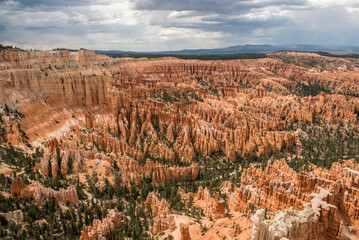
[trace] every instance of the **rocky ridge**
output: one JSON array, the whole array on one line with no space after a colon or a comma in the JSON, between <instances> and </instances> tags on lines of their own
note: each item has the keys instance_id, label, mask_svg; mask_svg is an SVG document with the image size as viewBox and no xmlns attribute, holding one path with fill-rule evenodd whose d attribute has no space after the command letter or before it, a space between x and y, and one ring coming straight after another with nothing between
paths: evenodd
<instances>
[{"instance_id":1,"label":"rocky ridge","mask_svg":"<svg viewBox=\"0 0 359 240\"><path fill-rule=\"evenodd\" d=\"M272 222L268 223L264 220L265 213L264 209L258 210L256 214L252 217L253 227L252 239L280 239L284 238L293 239L310 239L322 237L326 239L335 239L343 237L341 233L343 225L357 220L356 210L358 206L352 201L348 204L348 195L351 195L351 199L356 199L355 195L351 194L357 188L352 186L355 181L356 171L358 164L353 160L335 162L330 170L319 169L314 166L310 166L308 171L304 171L297 173L290 169L286 163L282 161L275 162L264 170L252 168L243 172L242 178L242 182L250 185L244 185L234 191L229 197L229 207L238 210L244 209L242 207L252 205L259 208L265 208L269 210L284 210L276 213Z\"/></svg>"},{"instance_id":2,"label":"rocky ridge","mask_svg":"<svg viewBox=\"0 0 359 240\"><path fill-rule=\"evenodd\" d=\"M66 189L60 189L58 192L50 188L46 188L42 186L39 182L33 182L32 184L28 185L23 184L21 181L16 181L11 184L11 195L18 196L22 198L29 198L35 200L38 204L42 204L43 200L49 200L54 197L56 201L65 204L69 203L71 204L75 204L79 202L78 195L77 197L77 192L74 186L72 186Z\"/></svg>"},{"instance_id":3,"label":"rocky ridge","mask_svg":"<svg viewBox=\"0 0 359 240\"><path fill-rule=\"evenodd\" d=\"M359 107L357 61L350 59L328 58L314 54L296 53L277 53L263 59L222 61L181 60L173 58L149 59L115 59L84 50L78 52L60 51L41 52L17 51L0 51L0 87L1 119L0 140L4 146L10 144L20 147L32 154L37 146L44 154L34 168L45 179L66 181L79 179L79 184L88 190L92 199L107 198L106 206L118 204L118 209L124 209L128 206L126 190L136 197L137 187L146 182L152 189L141 206L155 218L149 233L173 232L178 225L181 239L189 239L197 234L192 230L201 227L205 236L242 237L249 232L234 221L242 221L241 212L250 215L253 209L262 208L271 212L274 220L266 222L266 211L259 211L253 217L253 239L308 239L317 238L334 239L347 237L349 227L355 232L358 219L358 200L359 168L355 160L339 161L328 170L312 165L297 172L290 168L285 160L272 161L264 168L252 163L282 153L290 158L301 156L303 140L311 132L306 128L329 126L337 129L340 134L357 129ZM54 197L62 208L67 202L79 211L80 195L74 186L56 191L32 179L27 185L10 176L12 198L33 199L39 205ZM182 224L170 211L170 201L158 198L155 193L170 185L179 194L186 207L190 198L204 211L198 225ZM124 222L125 216L111 210L102 220L96 219L82 229L81 239L105 238L115 234ZM217 181L232 180L240 172L240 186L226 181L214 191L212 183L198 187L198 193L188 193L189 184L206 184L206 160L209 166L214 161L243 165L214 179ZM234 215L233 230L219 225ZM226 230L222 232L204 231L203 225ZM221 165L211 166L214 175ZM9 113L8 106L16 111Z\"/></svg>"}]
</instances>

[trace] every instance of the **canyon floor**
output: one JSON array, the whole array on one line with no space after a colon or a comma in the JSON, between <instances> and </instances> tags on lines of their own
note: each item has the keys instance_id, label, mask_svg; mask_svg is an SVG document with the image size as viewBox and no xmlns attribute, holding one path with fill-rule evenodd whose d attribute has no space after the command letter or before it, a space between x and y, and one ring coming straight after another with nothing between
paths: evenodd
<instances>
[{"instance_id":1,"label":"canyon floor","mask_svg":"<svg viewBox=\"0 0 359 240\"><path fill-rule=\"evenodd\" d=\"M317 239L358 239L359 225L359 59L327 57L312 53L286 52L267 54L267 58L232 60L182 60L174 58L113 58L87 50L73 51L24 51L17 49L0 50L0 239L250 239L254 240Z\"/></svg>"}]
</instances>

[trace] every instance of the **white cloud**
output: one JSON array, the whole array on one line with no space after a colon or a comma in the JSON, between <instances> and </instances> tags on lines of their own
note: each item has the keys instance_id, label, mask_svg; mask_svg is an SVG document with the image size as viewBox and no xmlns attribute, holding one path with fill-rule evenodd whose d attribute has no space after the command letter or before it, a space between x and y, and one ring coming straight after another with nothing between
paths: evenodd
<instances>
[{"instance_id":1,"label":"white cloud","mask_svg":"<svg viewBox=\"0 0 359 240\"><path fill-rule=\"evenodd\" d=\"M356 0L309 0L309 4L310 2L311 6L320 7L326 7L343 6L349 6L358 5L358 1Z\"/></svg>"},{"instance_id":2,"label":"white cloud","mask_svg":"<svg viewBox=\"0 0 359 240\"><path fill-rule=\"evenodd\" d=\"M134 50L142 51L179 49L188 48L208 48L247 43L270 43L274 44L291 43L336 44L348 44L355 45L359 36L359 2L355 0L294 0L290 1L280 0L201 0L182 3L177 0L108 0L104 1L96 0L60 0L56 1L40 0L25 1L21 0L0 0L0 42L9 43L23 47L29 47L41 49L50 49L55 47Z\"/></svg>"},{"instance_id":3,"label":"white cloud","mask_svg":"<svg viewBox=\"0 0 359 240\"><path fill-rule=\"evenodd\" d=\"M272 7L268 7L260 9L251 9L248 13L240 15L239 18L241 18L247 21L267 21L273 19L285 19L290 17L292 12L292 11L287 10L283 10L278 6L274 6Z\"/></svg>"}]
</instances>

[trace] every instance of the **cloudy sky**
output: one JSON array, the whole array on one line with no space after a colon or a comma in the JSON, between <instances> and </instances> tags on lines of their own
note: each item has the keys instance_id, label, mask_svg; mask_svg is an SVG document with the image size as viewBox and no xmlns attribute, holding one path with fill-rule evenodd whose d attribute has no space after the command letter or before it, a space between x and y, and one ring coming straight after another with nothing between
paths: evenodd
<instances>
[{"instance_id":1,"label":"cloudy sky","mask_svg":"<svg viewBox=\"0 0 359 240\"><path fill-rule=\"evenodd\" d=\"M223 47L241 44L309 44L332 45L359 45L359 0L165 0L10 0L0 0L0 43L16 45L23 48L50 49L59 47L74 48L130 50L139 51L170 50Z\"/></svg>"}]
</instances>

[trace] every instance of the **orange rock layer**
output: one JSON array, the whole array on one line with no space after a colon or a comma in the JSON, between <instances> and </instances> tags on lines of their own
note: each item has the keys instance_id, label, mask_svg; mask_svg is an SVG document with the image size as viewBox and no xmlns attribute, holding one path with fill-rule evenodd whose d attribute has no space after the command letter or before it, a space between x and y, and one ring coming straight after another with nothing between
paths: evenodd
<instances>
[{"instance_id":1,"label":"orange rock layer","mask_svg":"<svg viewBox=\"0 0 359 240\"><path fill-rule=\"evenodd\" d=\"M176 227L174 219L174 216L170 215L170 207L167 201L164 199L159 200L155 194L156 193L150 192L152 193L149 193L146 200L142 205L142 207L145 211L150 212L153 218L153 225L150 230L153 234L156 234L163 231L168 229L172 232Z\"/></svg>"},{"instance_id":2,"label":"orange rock layer","mask_svg":"<svg viewBox=\"0 0 359 240\"><path fill-rule=\"evenodd\" d=\"M299 173L294 172L287 164L284 160L276 161L268 165L264 171L259 168L250 167L249 169L244 169L241 180L242 184L231 193L230 189L232 188L230 183L224 184L221 190L230 193L227 200L229 208L236 211L247 211L250 206L271 210L277 212L273 222L269 223L265 223L262 214L265 212L259 212L253 221L255 226L252 239L260 239L264 236L268 239L281 239L277 236L286 237L289 239L311 239L323 236L327 239L337 239L341 238L341 231L343 224L346 225L358 221L358 204L357 187L359 176L359 164L353 159L334 163L330 170L319 168L313 165ZM302 223L301 227L293 228L298 222ZM277 232L280 229L287 229L283 232ZM289 225L289 221L294 221L290 224Z\"/></svg>"},{"instance_id":3,"label":"orange rock layer","mask_svg":"<svg viewBox=\"0 0 359 240\"><path fill-rule=\"evenodd\" d=\"M173 162L178 158L183 161L192 161L199 155L209 156L218 151L223 152L232 161L238 156L252 153L268 155L296 145L299 139L297 133L286 130L286 125L292 122L312 123L314 118L334 122L342 119L349 123L357 121L355 111L359 106L355 100L338 95L319 95L315 97L298 97L288 94L286 88L317 76L307 69L290 64L285 64L276 59L267 58L259 60L220 61L181 60L172 58L154 59L114 59L88 51L70 52L64 51L42 52L19 52L3 51L0 58L1 103L7 102L10 106L14 106L25 115L20 124L35 146L53 137L61 137L67 134L73 126L90 129L90 132L76 132L80 141L88 142L120 155L127 154L136 160L143 159L146 154ZM348 86L355 86L358 80L349 72L333 71L323 74L327 80L334 83L337 78ZM16 139L9 130L9 141L17 143ZM346 65L355 64L348 61Z\"/></svg>"},{"instance_id":4,"label":"orange rock layer","mask_svg":"<svg viewBox=\"0 0 359 240\"><path fill-rule=\"evenodd\" d=\"M92 226L84 226L82 231L81 232L80 240L104 240L111 236L111 232L112 233L118 229L125 223L125 219L121 213L119 213L115 210L111 209L108 213L106 218L105 218L101 220L96 219L92 224Z\"/></svg>"},{"instance_id":5,"label":"orange rock layer","mask_svg":"<svg viewBox=\"0 0 359 240\"><path fill-rule=\"evenodd\" d=\"M60 203L67 204L67 203L74 204L78 203L79 201L75 187L72 186L65 190L63 189L56 191L50 188L46 188L42 186L39 182L33 182L32 184L28 185L23 184L21 181L16 181L11 184L11 195L18 196L22 198L27 198L34 199L38 204L42 204L42 201L49 200L54 197L56 201Z\"/></svg>"}]
</instances>

